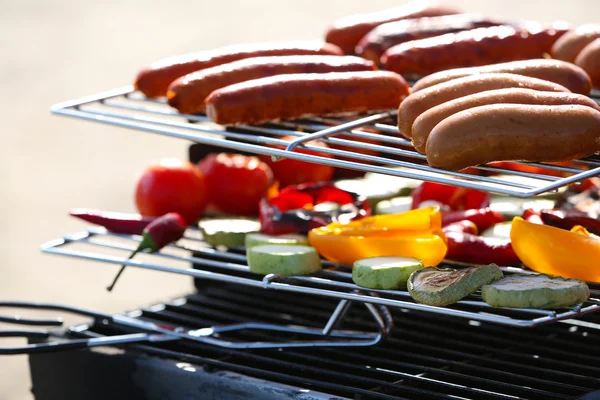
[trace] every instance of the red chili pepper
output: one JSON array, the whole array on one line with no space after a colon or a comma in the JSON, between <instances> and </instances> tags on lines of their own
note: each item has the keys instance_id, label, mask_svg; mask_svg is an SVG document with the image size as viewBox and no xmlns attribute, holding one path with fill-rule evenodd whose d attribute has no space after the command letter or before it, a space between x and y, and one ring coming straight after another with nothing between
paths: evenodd
<instances>
[{"instance_id":1,"label":"red chili pepper","mask_svg":"<svg viewBox=\"0 0 600 400\"><path fill-rule=\"evenodd\" d=\"M411 196L413 201L412 206L413 209L418 208L421 203L425 201L435 201L448 206L453 210L457 210L478 209L490 206L491 196L487 193L476 190L429 182L424 182L413 191Z\"/></svg>"},{"instance_id":2,"label":"red chili pepper","mask_svg":"<svg viewBox=\"0 0 600 400\"><path fill-rule=\"evenodd\" d=\"M482 208L480 209L473 209L462 211L454 211L442 213L442 227L459 221L466 220L473 222L477 227L480 233L494 225L506 221L502 214L489 208Z\"/></svg>"},{"instance_id":3,"label":"red chili pepper","mask_svg":"<svg viewBox=\"0 0 600 400\"><path fill-rule=\"evenodd\" d=\"M115 233L126 234L142 234L144 230L156 217L145 217L138 214L132 214L106 211L91 209L74 209L69 212L71 216L81 219L87 222L105 227L108 230Z\"/></svg>"},{"instance_id":4,"label":"red chili pepper","mask_svg":"<svg viewBox=\"0 0 600 400\"><path fill-rule=\"evenodd\" d=\"M314 228L327 225L332 222L342 221L346 222L371 215L371 208L365 198L338 188L331 183L313 183L294 186L288 186L275 195L261 200L259 207L259 217L261 225L261 232L269 234L305 233ZM327 202L335 202L341 207L325 211L315 211L314 206Z\"/></svg>"},{"instance_id":5,"label":"red chili pepper","mask_svg":"<svg viewBox=\"0 0 600 400\"><path fill-rule=\"evenodd\" d=\"M516 255L511 245L510 239L489 238L466 233L448 231L446 234L448 250L446 256L447 259L455 261L477 264L484 264L495 263L499 265L515 265L520 264L520 260Z\"/></svg>"},{"instance_id":6,"label":"red chili pepper","mask_svg":"<svg viewBox=\"0 0 600 400\"><path fill-rule=\"evenodd\" d=\"M578 225L582 226L591 233L596 235L600 235L600 221L596 219L591 218L580 212L569 210L559 210L556 209L552 210L541 210L541 219L544 224L567 230L571 230L574 226Z\"/></svg>"},{"instance_id":7,"label":"red chili pepper","mask_svg":"<svg viewBox=\"0 0 600 400\"><path fill-rule=\"evenodd\" d=\"M523 219L529 222L539 224L544 224L541 217L541 213L542 212L531 209L527 209L523 211L522 217Z\"/></svg>"},{"instance_id":8,"label":"red chili pepper","mask_svg":"<svg viewBox=\"0 0 600 400\"><path fill-rule=\"evenodd\" d=\"M169 213L157 218L153 221L143 230L141 242L128 259L133 258L139 251L148 250L151 252L155 252L161 249L167 245L182 238L187 227L186 221L179 213ZM106 289L111 292L126 266L123 265L111 284Z\"/></svg>"},{"instance_id":9,"label":"red chili pepper","mask_svg":"<svg viewBox=\"0 0 600 400\"><path fill-rule=\"evenodd\" d=\"M479 231L477 225L471 221L467 220L464 220L456 222L447 225L442 228L443 233L451 232L455 232L466 233L476 235L478 235Z\"/></svg>"}]
</instances>

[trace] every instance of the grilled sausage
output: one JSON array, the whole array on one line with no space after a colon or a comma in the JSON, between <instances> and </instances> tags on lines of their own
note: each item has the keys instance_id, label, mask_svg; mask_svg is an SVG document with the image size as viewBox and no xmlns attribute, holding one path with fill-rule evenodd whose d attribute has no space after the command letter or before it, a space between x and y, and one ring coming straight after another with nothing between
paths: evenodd
<instances>
[{"instance_id":1,"label":"grilled sausage","mask_svg":"<svg viewBox=\"0 0 600 400\"><path fill-rule=\"evenodd\" d=\"M439 123L431 132L426 147L427 160L430 166L451 170L458 170L494 161L519 161L536 162L567 161L591 155L600 149L600 112L590 107L581 105L561 105L555 106L535 105L496 104L482 106L459 112Z\"/></svg>"},{"instance_id":2,"label":"grilled sausage","mask_svg":"<svg viewBox=\"0 0 600 400\"><path fill-rule=\"evenodd\" d=\"M335 115L369 111L388 110L396 108L404 97L410 93L410 87L400 75L387 71L364 71L362 72L335 72L323 74L285 74L238 83L215 91L206 99L206 111L209 118L217 123L225 125L254 124L317 115Z\"/></svg>"},{"instance_id":3,"label":"grilled sausage","mask_svg":"<svg viewBox=\"0 0 600 400\"><path fill-rule=\"evenodd\" d=\"M456 14L460 12L456 7L442 3L436 0L417 0L399 7L370 13L352 15L341 18L335 21L328 29L326 33L326 41L340 47L347 54L353 54L356 46L361 39L374 28L382 24L405 19Z\"/></svg>"},{"instance_id":4,"label":"grilled sausage","mask_svg":"<svg viewBox=\"0 0 600 400\"><path fill-rule=\"evenodd\" d=\"M447 118L459 112L484 105L495 104L563 105L577 104L590 107L600 111L598 104L587 96L573 93L553 92L546 92L529 89L515 88L492 90L458 98L441 104L430 109L421 114L415 121L413 125L412 135L412 139L415 149L421 153L425 154L426 150L426 144L429 136L434 127Z\"/></svg>"},{"instance_id":5,"label":"grilled sausage","mask_svg":"<svg viewBox=\"0 0 600 400\"><path fill-rule=\"evenodd\" d=\"M562 23L555 23L550 26L532 22L519 27L508 26L504 25L470 30L402 43L387 50L381 57L381 62L386 69L408 76L420 77L444 70L455 68L476 66L543 57L549 51L556 40L567 31L567 25Z\"/></svg>"},{"instance_id":6,"label":"grilled sausage","mask_svg":"<svg viewBox=\"0 0 600 400\"><path fill-rule=\"evenodd\" d=\"M566 33L555 42L551 50L551 54L553 58L570 62L575 62L575 60L581 51L591 42L600 37L600 25L588 24L577 27L577 28Z\"/></svg>"},{"instance_id":7,"label":"grilled sausage","mask_svg":"<svg viewBox=\"0 0 600 400\"><path fill-rule=\"evenodd\" d=\"M431 108L451 100L485 91L499 89L520 87L543 91L570 92L564 87L552 82L520 75L505 73L496 73L492 74L483 74L463 77L436 85L413 93L400 103L398 114L398 126L400 133L407 137L411 138L413 124L417 117Z\"/></svg>"},{"instance_id":8,"label":"grilled sausage","mask_svg":"<svg viewBox=\"0 0 600 400\"><path fill-rule=\"evenodd\" d=\"M293 41L291 42L251 43L228 46L212 50L166 58L156 62L140 71L135 79L134 86L148 97L157 97L166 95L168 86L176 79L192 72L251 57L293 55L343 55L342 51L337 46L319 41Z\"/></svg>"},{"instance_id":9,"label":"grilled sausage","mask_svg":"<svg viewBox=\"0 0 600 400\"><path fill-rule=\"evenodd\" d=\"M480 67L460 68L439 72L425 77L416 82L413 87L413 91L421 90L431 86L465 76L487 73L512 73L550 81L561 85L567 88L572 92L588 95L591 89L591 83L590 78L584 70L571 63L558 60L546 59L534 59L494 64Z\"/></svg>"},{"instance_id":10,"label":"grilled sausage","mask_svg":"<svg viewBox=\"0 0 600 400\"><path fill-rule=\"evenodd\" d=\"M600 88L600 39L596 39L585 47L577 57L575 61L577 65L587 72L591 79L592 83L595 88Z\"/></svg>"},{"instance_id":11,"label":"grilled sausage","mask_svg":"<svg viewBox=\"0 0 600 400\"><path fill-rule=\"evenodd\" d=\"M382 55L386 50L396 45L406 42L419 39L483 27L502 25L504 23L499 20L495 20L478 14L465 14L467 13L435 17L428 17L402 20L383 24L377 27L364 36L357 45L355 50L357 54L374 62L379 63Z\"/></svg>"},{"instance_id":12,"label":"grilled sausage","mask_svg":"<svg viewBox=\"0 0 600 400\"><path fill-rule=\"evenodd\" d=\"M304 55L297 56L260 57L245 59L198 71L177 79L170 85L167 93L168 103L183 113L194 113L203 112L205 108L204 100L215 90L229 85L254 79L283 74L308 73L317 73L376 70L374 62L357 57L349 56L326 56Z\"/></svg>"}]
</instances>

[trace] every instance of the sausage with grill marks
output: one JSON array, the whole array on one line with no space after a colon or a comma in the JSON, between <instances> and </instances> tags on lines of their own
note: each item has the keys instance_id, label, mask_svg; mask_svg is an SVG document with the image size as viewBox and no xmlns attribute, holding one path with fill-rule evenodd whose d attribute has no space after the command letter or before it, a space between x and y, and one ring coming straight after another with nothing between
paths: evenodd
<instances>
[{"instance_id":1,"label":"sausage with grill marks","mask_svg":"<svg viewBox=\"0 0 600 400\"><path fill-rule=\"evenodd\" d=\"M569 105L574 104L591 107L593 109L600 111L598 104L590 98L581 94L558 92L549 92L518 88L492 90L458 98L441 104L430 109L421 114L415 121L413 125L412 139L415 149L421 153L425 154L426 150L426 144L431 131L441 122L447 118L462 111L489 104Z\"/></svg>"},{"instance_id":2,"label":"sausage with grill marks","mask_svg":"<svg viewBox=\"0 0 600 400\"><path fill-rule=\"evenodd\" d=\"M332 44L319 41L292 41L290 42L253 43L228 46L212 50L166 58L158 61L140 71L135 79L134 86L148 97L158 97L166 95L168 87L174 80L192 72L251 57L295 55L343 55L342 49Z\"/></svg>"},{"instance_id":3,"label":"sausage with grill marks","mask_svg":"<svg viewBox=\"0 0 600 400\"><path fill-rule=\"evenodd\" d=\"M566 33L555 42L551 50L551 54L553 58L570 62L574 62L581 51L589 44L596 39L600 38L600 25L594 24L584 24Z\"/></svg>"},{"instance_id":4,"label":"sausage with grill marks","mask_svg":"<svg viewBox=\"0 0 600 400\"><path fill-rule=\"evenodd\" d=\"M386 50L394 46L406 42L451 33L483 27L502 25L507 22L476 14L469 14L465 13L442 16L417 18L398 21L383 24L377 27L364 36L357 45L355 50L358 55L379 63L382 55Z\"/></svg>"},{"instance_id":5,"label":"sausage with grill marks","mask_svg":"<svg viewBox=\"0 0 600 400\"><path fill-rule=\"evenodd\" d=\"M526 88L543 91L560 92L570 92L567 88L549 81L508 73L491 73L463 77L439 84L413 93L401 102L398 112L398 127L401 134L407 137L412 137L412 130L413 124L417 117L431 108L451 100L489 90L511 88Z\"/></svg>"},{"instance_id":6,"label":"sausage with grill marks","mask_svg":"<svg viewBox=\"0 0 600 400\"><path fill-rule=\"evenodd\" d=\"M417 0L395 8L375 12L352 15L341 18L335 21L328 29L326 33L326 41L340 47L347 54L353 54L356 46L361 39L373 29L382 24L399 20L435 16L447 15L460 13L460 10L454 6L434 0Z\"/></svg>"},{"instance_id":7,"label":"sausage with grill marks","mask_svg":"<svg viewBox=\"0 0 600 400\"><path fill-rule=\"evenodd\" d=\"M385 69L408 76L421 77L447 69L485 65L504 62L538 58L542 58L549 51L556 40L567 31L568 26L563 23L555 23L549 26L532 22L515 27L503 25L484 28L480 28L402 43L387 50L381 57L381 62Z\"/></svg>"},{"instance_id":8,"label":"sausage with grill marks","mask_svg":"<svg viewBox=\"0 0 600 400\"><path fill-rule=\"evenodd\" d=\"M205 111L205 99L215 90L234 84L254 79L283 74L308 73L317 73L376 70L374 62L353 56L330 56L302 55L295 56L256 57L237 61L198 71L175 80L169 87L167 94L168 104L183 113L196 113Z\"/></svg>"},{"instance_id":9,"label":"sausage with grill marks","mask_svg":"<svg viewBox=\"0 0 600 400\"><path fill-rule=\"evenodd\" d=\"M400 75L387 71L365 71L361 72L336 72L321 74L285 74L238 83L215 91L206 99L206 111L209 118L218 124L229 125L253 124L318 115L337 115L370 111L390 110L397 108L402 99L410 93L410 86Z\"/></svg>"},{"instance_id":10,"label":"sausage with grill marks","mask_svg":"<svg viewBox=\"0 0 600 400\"><path fill-rule=\"evenodd\" d=\"M426 145L427 160L430 166L450 170L459 170L469 167L495 161L554 162L572 160L591 155L600 149L600 112L591 107L582 105L561 105L557 106L537 105L496 104L477 107L462 111L443 120L432 131Z\"/></svg>"},{"instance_id":11,"label":"sausage with grill marks","mask_svg":"<svg viewBox=\"0 0 600 400\"><path fill-rule=\"evenodd\" d=\"M590 78L585 70L571 63L559 60L547 59L534 59L502 63L478 67L459 68L435 73L425 77L416 82L412 88L415 92L437 84L466 76L488 73L509 73L527 76L535 78L547 80L561 85L567 88L572 92L588 95L591 89L591 83Z\"/></svg>"},{"instance_id":12,"label":"sausage with grill marks","mask_svg":"<svg viewBox=\"0 0 600 400\"><path fill-rule=\"evenodd\" d=\"M592 83L595 88L600 88L600 39L596 39L585 47L577 57L575 61L576 64L588 73L591 79Z\"/></svg>"}]
</instances>

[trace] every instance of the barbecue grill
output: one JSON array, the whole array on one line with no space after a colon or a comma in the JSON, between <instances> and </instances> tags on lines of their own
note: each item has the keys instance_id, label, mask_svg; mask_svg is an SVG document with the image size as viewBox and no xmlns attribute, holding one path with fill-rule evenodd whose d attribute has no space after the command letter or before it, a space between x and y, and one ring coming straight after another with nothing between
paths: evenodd
<instances>
[{"instance_id":1,"label":"barbecue grill","mask_svg":"<svg viewBox=\"0 0 600 400\"><path fill-rule=\"evenodd\" d=\"M600 387L600 285L590 284L591 298L580 306L558 310L500 309L488 306L477 293L445 308L415 303L406 291L365 289L352 284L350 267L326 262L324 271L308 276L260 276L250 273L243 248L220 249L206 245L198 231L190 227L182 240L158 252L127 260L127 255L138 246L140 236L115 234L100 228L92 228L43 243L42 252L91 261L96 265L129 265L128 274L138 268L190 276L195 280L196 293L114 315L50 304L0 303L1 307L30 307L85 315L89 320L83 324L47 331L5 331L4 336L28 336L28 346L0 349L0 354L29 353L33 390L37 400L70 399L190 399L194 398L243 399L590 399ZM190 158L193 163L208 152L225 150L290 158L385 175L443 183L523 198L549 192L600 174L600 157L594 156L579 160L571 168L542 163L525 163L565 173L558 177L483 165L474 170L500 172L504 177L429 168L423 155L416 153L407 141L397 136L394 112L348 117L317 118L229 128L213 124L203 115L180 115L160 100L149 100L128 87L52 106L53 113L190 140ZM318 148L319 152L346 157L348 161L294 152L296 148L311 148L306 142L316 137L329 143L378 151L385 156L376 157L343 150ZM14 320L4 317L8 322L59 325L57 320ZM504 267L504 274L525 273L520 268ZM292 144L279 139L285 134L299 137ZM377 145L356 141L376 137L382 144Z\"/></svg>"}]
</instances>

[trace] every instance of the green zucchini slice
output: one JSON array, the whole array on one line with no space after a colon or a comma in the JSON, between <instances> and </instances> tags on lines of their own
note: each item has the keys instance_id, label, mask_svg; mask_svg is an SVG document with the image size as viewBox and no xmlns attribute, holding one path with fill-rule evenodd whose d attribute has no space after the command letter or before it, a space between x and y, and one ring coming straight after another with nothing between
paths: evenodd
<instances>
[{"instance_id":1,"label":"green zucchini slice","mask_svg":"<svg viewBox=\"0 0 600 400\"><path fill-rule=\"evenodd\" d=\"M245 242L245 238L246 234L260 231L260 222L252 220L239 218L241 219L211 219L200 221L198 225L205 241L214 246L218 246L235 247L244 246Z\"/></svg>"},{"instance_id":2,"label":"green zucchini slice","mask_svg":"<svg viewBox=\"0 0 600 400\"><path fill-rule=\"evenodd\" d=\"M305 235L295 234L270 235L252 232L254 233L248 233L245 238L245 246L247 249L258 245L308 245L308 240Z\"/></svg>"},{"instance_id":3,"label":"green zucchini slice","mask_svg":"<svg viewBox=\"0 0 600 400\"><path fill-rule=\"evenodd\" d=\"M322 267L321 259L315 248L309 246L295 245L258 245L247 250L248 264L252 272L263 275L271 274L275 274L283 276L300 275L304 275L319 271Z\"/></svg>"},{"instance_id":4,"label":"green zucchini slice","mask_svg":"<svg viewBox=\"0 0 600 400\"><path fill-rule=\"evenodd\" d=\"M520 275L516 274L482 287L482 296L484 301L494 307L547 309L568 307L583 303L590 297L589 288L585 282L577 280L558 277L552 277L544 274L534 275Z\"/></svg>"},{"instance_id":5,"label":"green zucchini slice","mask_svg":"<svg viewBox=\"0 0 600 400\"><path fill-rule=\"evenodd\" d=\"M352 278L355 284L362 287L374 289L399 289L406 288L408 279L413 272L424 267L422 261L416 258L402 257L373 257L359 260L354 263L352 273Z\"/></svg>"},{"instance_id":6,"label":"green zucchini slice","mask_svg":"<svg viewBox=\"0 0 600 400\"><path fill-rule=\"evenodd\" d=\"M473 293L483 286L503 277L503 273L498 266L493 264L482 267L472 267L461 269L441 269L430 267L419 270L411 274L408 283L408 290L411 296L416 302L434 306L442 306L452 304Z\"/></svg>"}]
</instances>

